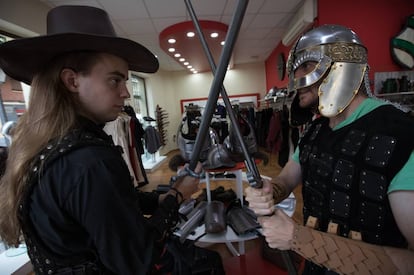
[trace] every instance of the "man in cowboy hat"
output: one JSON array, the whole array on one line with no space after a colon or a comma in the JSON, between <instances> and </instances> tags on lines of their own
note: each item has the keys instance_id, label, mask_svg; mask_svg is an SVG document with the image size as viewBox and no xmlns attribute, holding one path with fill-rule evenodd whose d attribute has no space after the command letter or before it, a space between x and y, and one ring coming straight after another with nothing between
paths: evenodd
<instances>
[{"instance_id":1,"label":"man in cowboy hat","mask_svg":"<svg viewBox=\"0 0 414 275\"><path fill-rule=\"evenodd\" d=\"M303 274L413 274L414 266L414 232L413 228L414 218L412 211L414 207L414 121L411 115L388 103L372 97L368 77L367 50L357 35L350 29L337 25L323 25L304 34L293 47L288 61L289 89L296 91L300 107L309 107L321 116L313 120L301 138L298 148L279 175L270 181L264 180L263 188L255 189L250 187L246 188L246 199L257 214L267 216L259 218L263 228L263 234L270 247L285 250L291 249L307 259ZM302 186L304 226L297 224L274 205L287 197L300 182Z\"/></svg>"},{"instance_id":2,"label":"man in cowboy hat","mask_svg":"<svg viewBox=\"0 0 414 275\"><path fill-rule=\"evenodd\" d=\"M130 96L126 86L128 70L152 73L158 70L158 61L151 52L141 45L133 41L117 37L107 14L101 9L83 6L60 6L49 11L47 19L47 35L10 41L0 45L0 66L9 76L32 85L28 110L19 120L15 127L6 170L0 185L0 236L8 245L19 245L22 233L36 274L147 274L152 272L156 258L163 246L164 237L177 222L179 204L198 189L198 179L193 176L181 177L165 195L138 192L134 188L126 165L118 148L101 128L105 123L115 119L124 106L124 100ZM149 219L143 214L153 214Z\"/></svg>"}]
</instances>

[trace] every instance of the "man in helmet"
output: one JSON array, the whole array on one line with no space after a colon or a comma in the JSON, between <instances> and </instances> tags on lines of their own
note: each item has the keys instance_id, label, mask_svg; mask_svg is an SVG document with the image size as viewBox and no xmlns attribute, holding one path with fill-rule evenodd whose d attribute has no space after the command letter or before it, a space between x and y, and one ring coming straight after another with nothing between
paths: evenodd
<instances>
[{"instance_id":1,"label":"man in helmet","mask_svg":"<svg viewBox=\"0 0 414 275\"><path fill-rule=\"evenodd\" d=\"M300 107L313 107L321 116L313 121L301 138L297 150L278 176L269 181L265 181L262 189L246 188L246 198L250 207L259 215L264 235L270 247L285 250L291 249L307 259L304 274L412 274L414 267L414 231L412 226L414 219L412 212L414 208L414 122L411 116L391 104L372 97L368 77L367 50L353 30L337 25L324 25L309 31L301 37L291 51L288 62L289 89L296 91ZM286 198L293 189L302 182L303 206L304 226L298 224L273 205Z\"/></svg>"}]
</instances>

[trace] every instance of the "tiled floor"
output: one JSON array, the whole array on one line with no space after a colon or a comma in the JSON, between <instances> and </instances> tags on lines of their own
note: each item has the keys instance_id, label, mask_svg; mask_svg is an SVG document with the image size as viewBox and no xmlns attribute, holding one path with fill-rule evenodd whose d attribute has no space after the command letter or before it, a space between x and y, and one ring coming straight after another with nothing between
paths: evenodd
<instances>
[{"instance_id":1,"label":"tiled floor","mask_svg":"<svg viewBox=\"0 0 414 275\"><path fill-rule=\"evenodd\" d=\"M256 239L245 242L245 250L246 254L243 256L234 256L224 243L210 244L203 243L199 245L219 252L222 257L227 274L288 274L275 265L263 259L261 255L261 242L258 238ZM168 184L170 177L176 173L169 169L168 164L171 157L179 153L178 149L169 153L166 160L156 169L151 172L146 172L150 183L141 188L146 191L151 191L155 189L158 184ZM279 173L281 169L277 161L277 156L268 154L269 160L267 166L260 162L257 166L260 174L270 177L274 177ZM301 224L302 218L302 203L300 186L294 192L296 199L296 209L293 215L293 219ZM222 181L211 181L211 189L215 189L219 186L223 186L226 190L230 188L234 189L236 192L234 181L224 180ZM200 189L205 188L205 184L201 183ZM244 187L247 187L247 183L244 183ZM194 194L197 196L200 194Z\"/></svg>"}]
</instances>

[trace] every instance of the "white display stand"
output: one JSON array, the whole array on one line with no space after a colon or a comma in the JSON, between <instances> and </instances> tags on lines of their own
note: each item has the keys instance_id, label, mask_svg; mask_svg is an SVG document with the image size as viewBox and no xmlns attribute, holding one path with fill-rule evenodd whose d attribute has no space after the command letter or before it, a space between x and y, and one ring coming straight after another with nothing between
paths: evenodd
<instances>
[{"instance_id":1,"label":"white display stand","mask_svg":"<svg viewBox=\"0 0 414 275\"><path fill-rule=\"evenodd\" d=\"M197 240L197 242L208 243L225 243L230 252L235 256L239 256L245 254L245 248L244 243L245 241L254 239L258 237L258 234L254 233L250 233L242 235L237 235L229 225L225 231L220 233L209 233L200 238L199 237L205 233L205 225L203 224L195 229L194 233L189 235L186 239L193 240ZM238 250L233 246L234 241L238 243Z\"/></svg>"},{"instance_id":2,"label":"white display stand","mask_svg":"<svg viewBox=\"0 0 414 275\"><path fill-rule=\"evenodd\" d=\"M254 239L258 237L258 233L250 233L242 235L237 235L229 225L225 231L220 233L209 233L205 234L205 225L203 224L195 229L195 231L186 238L190 240L196 240L203 243L225 243L231 253L235 256L239 256L245 254L245 241ZM201 182L205 181L206 185L207 202L211 202L211 197L210 180L233 180L236 184L236 193L237 197L243 205L243 182L247 182L247 177L245 172L243 172L244 164L233 168L221 169L220 171L230 172L235 175L235 178L210 178L209 172L213 171L206 171L205 180L204 178ZM287 199L275 206L283 210L287 215L292 216L294 212L296 204L296 200L294 195L292 192ZM233 245L236 241L238 244L238 251ZM176 231L176 235L180 236L180 234ZM266 175L261 177L266 178Z\"/></svg>"},{"instance_id":3,"label":"white display stand","mask_svg":"<svg viewBox=\"0 0 414 275\"><path fill-rule=\"evenodd\" d=\"M10 248L0 253L0 274L4 275L15 274L13 275L24 274L28 274L32 270L32 266L30 262L30 259L27 253L26 247L22 244L17 248Z\"/></svg>"},{"instance_id":4,"label":"white display stand","mask_svg":"<svg viewBox=\"0 0 414 275\"><path fill-rule=\"evenodd\" d=\"M160 152L158 151L154 154L149 154L147 151L146 154L141 155L144 168L146 172L152 172L160 166L167 158L166 156L162 156L158 153Z\"/></svg>"}]
</instances>

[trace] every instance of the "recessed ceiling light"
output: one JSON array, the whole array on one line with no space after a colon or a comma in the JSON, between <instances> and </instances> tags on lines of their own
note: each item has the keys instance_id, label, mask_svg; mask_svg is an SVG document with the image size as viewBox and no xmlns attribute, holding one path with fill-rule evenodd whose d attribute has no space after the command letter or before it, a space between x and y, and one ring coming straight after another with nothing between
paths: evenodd
<instances>
[{"instance_id":1,"label":"recessed ceiling light","mask_svg":"<svg viewBox=\"0 0 414 275\"><path fill-rule=\"evenodd\" d=\"M198 73L198 71L194 71L191 73L196 74Z\"/></svg>"},{"instance_id":2,"label":"recessed ceiling light","mask_svg":"<svg viewBox=\"0 0 414 275\"><path fill-rule=\"evenodd\" d=\"M188 64L189 66L189 62L184 62L183 65L187 66Z\"/></svg>"},{"instance_id":3,"label":"recessed ceiling light","mask_svg":"<svg viewBox=\"0 0 414 275\"><path fill-rule=\"evenodd\" d=\"M191 64L197 64L197 70L203 72L210 69L207 62L204 59L204 52L199 52L198 46L197 34L194 29L193 21L184 21L170 26L166 28L160 33L159 37L161 49L174 59L184 66L188 71L187 66ZM219 55L222 48L220 45L221 41L225 40L228 26L220 22L208 20L200 20L199 22L203 30L207 35L211 35L216 42L211 48L213 56ZM195 46L190 43L197 43L197 50ZM182 43L181 41L187 41Z\"/></svg>"},{"instance_id":4,"label":"recessed ceiling light","mask_svg":"<svg viewBox=\"0 0 414 275\"><path fill-rule=\"evenodd\" d=\"M219 43L223 46L225 43L225 41L222 41Z\"/></svg>"},{"instance_id":5,"label":"recessed ceiling light","mask_svg":"<svg viewBox=\"0 0 414 275\"><path fill-rule=\"evenodd\" d=\"M193 67L190 65L186 67L189 69L191 69Z\"/></svg>"}]
</instances>

